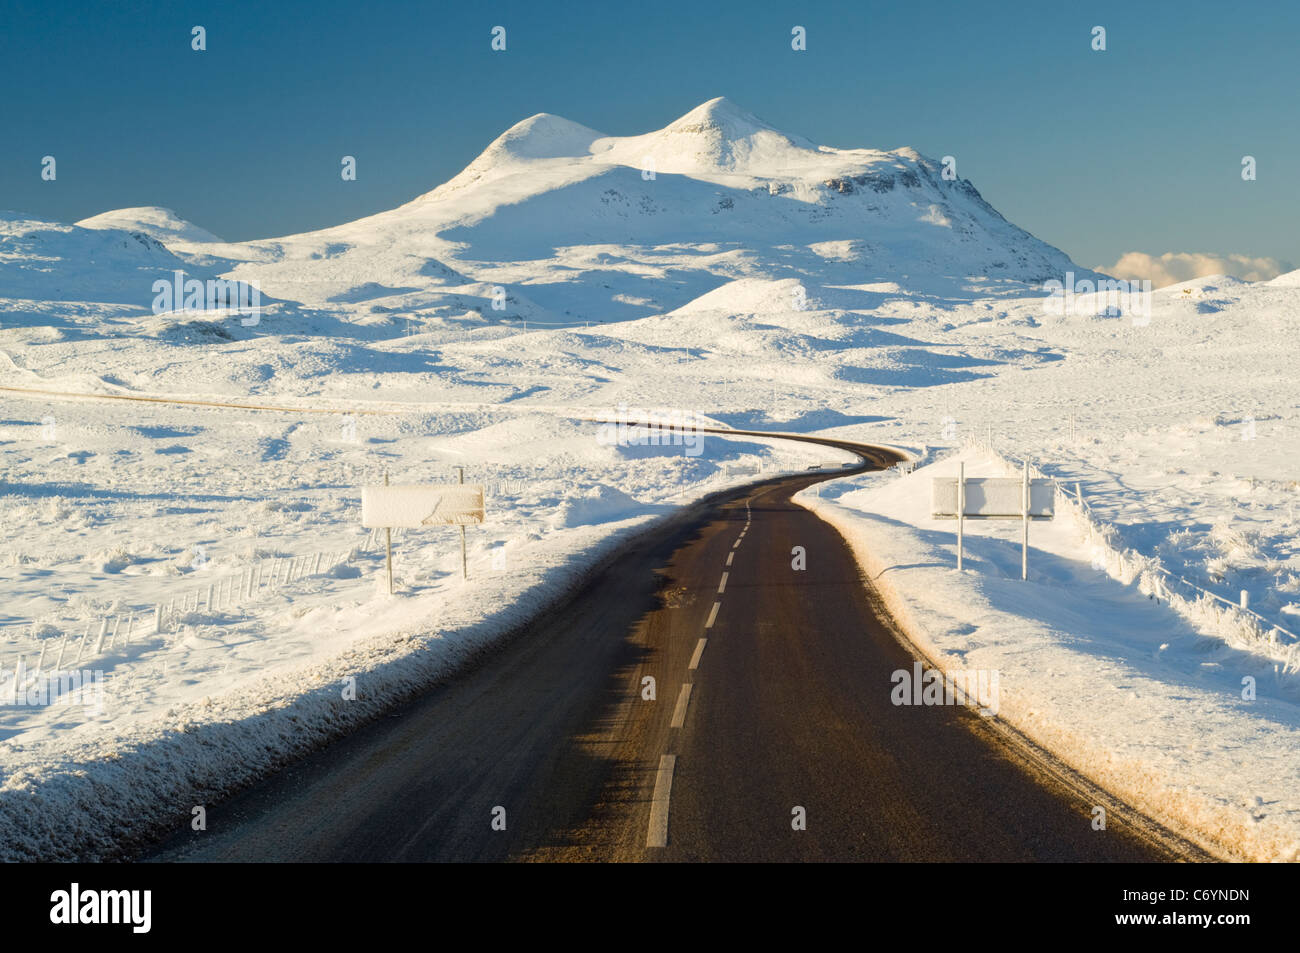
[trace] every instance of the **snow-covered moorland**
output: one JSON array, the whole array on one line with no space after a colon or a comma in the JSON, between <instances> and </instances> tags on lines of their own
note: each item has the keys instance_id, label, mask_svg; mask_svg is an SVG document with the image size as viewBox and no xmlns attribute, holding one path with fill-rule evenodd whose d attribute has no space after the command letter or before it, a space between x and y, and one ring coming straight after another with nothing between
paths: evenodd
<instances>
[{"instance_id":1,"label":"snow-covered moorland","mask_svg":"<svg viewBox=\"0 0 1300 953\"><path fill-rule=\"evenodd\" d=\"M832 434L904 447L931 461L975 434L1079 487L1124 544L1234 602L1242 589L1269 624L1300 630L1300 574L1294 506L1300 486L1294 342L1300 318L1300 275L1254 284L1214 277L1155 292L1148 316L1050 313L1042 283L1092 274L999 216L974 188L913 151L836 150L784 135L725 100L713 100L648 135L616 139L552 115L516 124L454 179L397 209L315 233L229 244L164 209L120 209L68 226L0 212L0 437L4 538L0 548L0 664L9 672L73 645L107 675L103 708L8 706L0 716L0 818L15 854L43 852L77 817L103 817L104 791L125 798L145 768L174 771L162 787L138 788L132 824L185 812L183 798L235 782L350 722L318 699L349 673L414 658L390 690L436 676L562 589L615 537L727 482L745 482L749 466L796 468L843 458L755 438L706 439L698 457L682 447L610 447L583 418L646 409L696 414L727 427ZM373 482L453 481L456 466L487 487L490 523L469 532L471 581L462 583L455 531L414 532L397 541L398 597L387 597L380 550L359 525L360 486ZM176 273L257 283L265 305L256 324L222 311L154 313L154 283ZM1279 721L1294 726L1293 695L1284 676L1258 689ZM1079 705L1073 730L1098 745L1108 724L1097 709ZM1293 781L1297 760L1274 746L1264 785ZM1173 692L1189 677L1186 659L1145 673ZM98 635L104 620L136 613L136 639ZM1130 752L1132 765L1171 765L1174 733L1164 748ZM182 605L154 637L154 605ZM1138 698L1129 720L1165 718ZM98 396L191 400L191 404L94 399ZM1269 821L1299 829L1288 808ZM1231 684L1209 683L1229 707ZM1084 560L1065 545L1053 558ZM84 849L109 849L100 833Z\"/></svg>"}]
</instances>

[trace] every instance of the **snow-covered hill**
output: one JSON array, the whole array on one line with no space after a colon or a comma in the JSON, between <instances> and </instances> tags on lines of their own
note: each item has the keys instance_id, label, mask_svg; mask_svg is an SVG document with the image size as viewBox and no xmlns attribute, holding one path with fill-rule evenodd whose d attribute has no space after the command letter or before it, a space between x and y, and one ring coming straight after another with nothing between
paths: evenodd
<instances>
[{"instance_id":1,"label":"snow-covered hill","mask_svg":"<svg viewBox=\"0 0 1300 953\"><path fill-rule=\"evenodd\" d=\"M153 299L152 285L155 280L169 278L176 269L207 278L208 272L188 265L155 238L143 231L105 226L90 228L42 221L14 212L0 212L0 297L41 301L88 302L146 305Z\"/></svg>"},{"instance_id":2,"label":"snow-covered hill","mask_svg":"<svg viewBox=\"0 0 1300 953\"><path fill-rule=\"evenodd\" d=\"M204 229L179 217L172 210L158 207L139 207L113 210L81 220L75 224L83 228L96 229L117 229L145 234L166 245L176 242L199 243L222 243L221 239Z\"/></svg>"}]
</instances>

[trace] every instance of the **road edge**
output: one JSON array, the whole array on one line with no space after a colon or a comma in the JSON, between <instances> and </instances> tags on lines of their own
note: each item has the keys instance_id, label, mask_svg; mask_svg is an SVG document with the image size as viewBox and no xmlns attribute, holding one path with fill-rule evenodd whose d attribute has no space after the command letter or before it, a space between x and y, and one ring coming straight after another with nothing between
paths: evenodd
<instances>
[{"instance_id":1,"label":"road edge","mask_svg":"<svg viewBox=\"0 0 1300 953\"><path fill-rule=\"evenodd\" d=\"M1127 822L1142 837L1177 860L1185 862L1247 862L1251 860L1218 841L1208 832L1185 826L1137 806L1129 799L1119 795L1072 765L1065 754L1055 751L1036 740L1025 730L1003 717L979 721L1001 745L1013 752L1027 768L1067 788L1088 803L1111 805L1120 809ZM882 617L901 646L924 665L942 672L946 670L922 645L933 642L925 628L913 619L902 593L891 585L879 586L875 582L887 567L874 558L863 542L857 539L849 522L839 518L832 508L812 504L796 495L793 501L815 515L838 533L854 555L867 596L880 607ZM1108 816L1115 812L1108 806Z\"/></svg>"}]
</instances>

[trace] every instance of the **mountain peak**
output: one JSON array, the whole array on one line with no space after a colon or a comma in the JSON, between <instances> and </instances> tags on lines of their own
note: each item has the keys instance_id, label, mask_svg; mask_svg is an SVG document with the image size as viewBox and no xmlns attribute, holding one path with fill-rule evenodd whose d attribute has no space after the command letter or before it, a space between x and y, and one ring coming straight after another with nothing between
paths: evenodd
<instances>
[{"instance_id":1,"label":"mountain peak","mask_svg":"<svg viewBox=\"0 0 1300 953\"><path fill-rule=\"evenodd\" d=\"M512 126L488 147L488 153L502 153L514 158L527 159L542 159L586 156L589 152L591 144L594 140L604 137L603 133L557 115L543 112L529 117Z\"/></svg>"},{"instance_id":2,"label":"mountain peak","mask_svg":"<svg viewBox=\"0 0 1300 953\"><path fill-rule=\"evenodd\" d=\"M652 159L659 170L681 174L756 173L806 163L807 155L816 151L814 143L789 136L724 97L716 97L699 105L660 130L640 136L603 140L595 144L592 151L602 159L637 166Z\"/></svg>"},{"instance_id":3,"label":"mountain peak","mask_svg":"<svg viewBox=\"0 0 1300 953\"><path fill-rule=\"evenodd\" d=\"M719 133L726 139L746 138L760 131L765 131L780 134L774 127L740 107L725 97L716 97L701 104L671 123L664 131L680 133Z\"/></svg>"},{"instance_id":4,"label":"mountain peak","mask_svg":"<svg viewBox=\"0 0 1300 953\"><path fill-rule=\"evenodd\" d=\"M555 114L541 112L517 122L489 144L485 150L458 175L422 198L444 194L484 180L492 180L517 171L532 161L558 159L581 159L590 156L593 142L606 138L605 134Z\"/></svg>"}]
</instances>

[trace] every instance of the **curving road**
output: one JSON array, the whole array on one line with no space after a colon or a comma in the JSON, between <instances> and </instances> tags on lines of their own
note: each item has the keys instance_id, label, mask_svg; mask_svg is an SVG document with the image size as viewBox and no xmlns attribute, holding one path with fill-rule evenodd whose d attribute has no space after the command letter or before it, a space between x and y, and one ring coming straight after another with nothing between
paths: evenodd
<instances>
[{"instance_id":1,"label":"curving road","mask_svg":"<svg viewBox=\"0 0 1300 953\"><path fill-rule=\"evenodd\" d=\"M1143 861L1200 858L1196 850L1034 753L1014 732L963 707L894 707L890 673L911 668L915 658L901 641L839 533L790 498L811 483L841 474L822 472L775 479L721 496L620 552L573 598L456 679L209 811L207 832L184 831L149 855L154 860L373 861L621 861L670 860ZM863 469L889 466L899 458L890 451L814 439L864 455ZM1092 830L1092 806L1108 805L1107 831ZM807 569L791 567L796 545L806 551Z\"/></svg>"}]
</instances>

